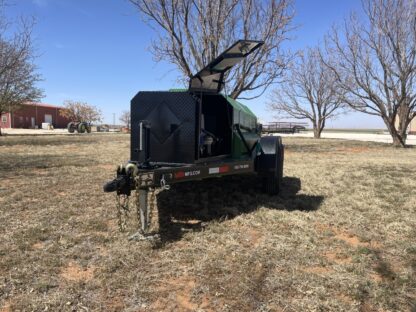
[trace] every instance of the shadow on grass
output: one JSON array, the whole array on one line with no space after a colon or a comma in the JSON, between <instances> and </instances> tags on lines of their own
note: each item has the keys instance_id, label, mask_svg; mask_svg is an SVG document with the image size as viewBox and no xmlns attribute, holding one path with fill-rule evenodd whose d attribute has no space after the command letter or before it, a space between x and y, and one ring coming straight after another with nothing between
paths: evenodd
<instances>
[{"instance_id":1,"label":"shadow on grass","mask_svg":"<svg viewBox=\"0 0 416 312\"><path fill-rule=\"evenodd\" d=\"M159 193L157 197L161 240L163 244L181 239L184 232L202 230L205 222L229 220L243 213L249 213L262 207L290 211L303 211L308 212L317 210L325 197L312 195L298 194L301 189L301 182L299 178L293 177L287 177L283 179L281 191L278 196L269 196L261 191L261 179L255 175L241 175L216 178L195 182L180 183L172 186L170 190Z\"/></svg>"},{"instance_id":2,"label":"shadow on grass","mask_svg":"<svg viewBox=\"0 0 416 312\"><path fill-rule=\"evenodd\" d=\"M376 250L372 250L373 253L375 257L375 271L381 276L384 281L390 283L394 283L397 278L396 274L393 270L391 264L384 259L383 258L380 251Z\"/></svg>"}]
</instances>

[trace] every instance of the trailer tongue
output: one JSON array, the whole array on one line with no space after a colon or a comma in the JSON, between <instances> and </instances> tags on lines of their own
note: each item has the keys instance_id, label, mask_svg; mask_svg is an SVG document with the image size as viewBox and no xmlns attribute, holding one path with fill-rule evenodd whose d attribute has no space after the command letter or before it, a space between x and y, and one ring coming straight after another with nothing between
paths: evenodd
<instances>
[{"instance_id":1,"label":"trailer tongue","mask_svg":"<svg viewBox=\"0 0 416 312\"><path fill-rule=\"evenodd\" d=\"M117 192L117 202L120 230L124 230L130 194L135 191L137 214L140 220L139 235L146 236L152 234L150 227L155 200L154 192L156 188L169 189L170 185L175 183L236 174L257 173L262 177L264 191L270 194L278 194L283 174L283 146L280 137L261 137L261 128L255 115L244 105L235 100L220 93L223 88L225 73L241 60L257 50L264 44L260 41L239 40L190 79L189 88L185 90L149 92L140 92L131 100L131 160L126 164L118 167L115 179L104 185L104 192Z\"/></svg>"}]
</instances>

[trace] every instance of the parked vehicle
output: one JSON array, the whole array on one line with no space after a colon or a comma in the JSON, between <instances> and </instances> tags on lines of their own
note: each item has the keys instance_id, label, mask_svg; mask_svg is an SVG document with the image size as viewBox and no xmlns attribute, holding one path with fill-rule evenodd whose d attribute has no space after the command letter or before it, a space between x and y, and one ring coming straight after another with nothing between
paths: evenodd
<instances>
[{"instance_id":1,"label":"parked vehicle","mask_svg":"<svg viewBox=\"0 0 416 312\"><path fill-rule=\"evenodd\" d=\"M148 234L150 218L149 207L149 192L154 192L155 188L169 189L169 185L176 183L230 175L255 173L261 176L263 184L263 190L272 195L279 193L283 172L284 148L280 137L276 136L261 137L261 127L256 117L247 106L221 93L224 86L224 74L237 63L261 46L263 42L259 41L239 40L190 79L189 88L185 90L178 90L149 92L141 91L131 101L131 158L127 164L118 166L115 179L104 185L104 192L116 192L119 197L118 207L125 207L133 190L138 194L137 211L140 218L142 234Z\"/></svg>"},{"instance_id":2,"label":"parked vehicle","mask_svg":"<svg viewBox=\"0 0 416 312\"><path fill-rule=\"evenodd\" d=\"M272 122L262 126L262 131L264 134L283 133L298 133L301 131L305 131L308 124L307 123L291 122Z\"/></svg>"},{"instance_id":3,"label":"parked vehicle","mask_svg":"<svg viewBox=\"0 0 416 312\"><path fill-rule=\"evenodd\" d=\"M73 133L76 131L79 133L83 133L88 132L86 133L91 133L91 126L89 123L85 122L70 122L69 124L68 122L67 128L69 133Z\"/></svg>"}]
</instances>

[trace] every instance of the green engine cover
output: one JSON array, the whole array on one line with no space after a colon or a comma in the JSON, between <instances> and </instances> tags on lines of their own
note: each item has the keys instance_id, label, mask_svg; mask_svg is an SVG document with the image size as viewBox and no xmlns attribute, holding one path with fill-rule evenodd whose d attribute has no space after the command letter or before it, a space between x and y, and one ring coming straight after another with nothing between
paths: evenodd
<instances>
[{"instance_id":1,"label":"green engine cover","mask_svg":"<svg viewBox=\"0 0 416 312\"><path fill-rule=\"evenodd\" d=\"M249 108L243 104L230 97L226 97L227 101L233 108L233 126L240 126L242 136L250 148L256 145L261 136L257 131L257 118ZM232 157L237 159L247 157L248 154L246 145L244 143L240 135L235 128L233 132L232 149Z\"/></svg>"}]
</instances>

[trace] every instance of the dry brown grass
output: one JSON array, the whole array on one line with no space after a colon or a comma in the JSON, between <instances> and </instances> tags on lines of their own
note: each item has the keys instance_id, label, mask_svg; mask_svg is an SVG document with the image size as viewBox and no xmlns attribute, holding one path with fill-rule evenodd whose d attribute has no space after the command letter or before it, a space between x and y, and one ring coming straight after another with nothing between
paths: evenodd
<instances>
[{"instance_id":1,"label":"dry brown grass","mask_svg":"<svg viewBox=\"0 0 416 312\"><path fill-rule=\"evenodd\" d=\"M88 135L53 137L3 137L0 142L0 311L232 311L410 311L416 307L416 149L398 150L382 144L345 141L283 138L287 149L283 192L279 198L260 194L255 176L240 176L174 185L172 190L158 194L161 242L131 242L117 230L113 194L102 194L102 184L113 176L115 165L129 159L129 141L126 135Z\"/></svg>"}]
</instances>

